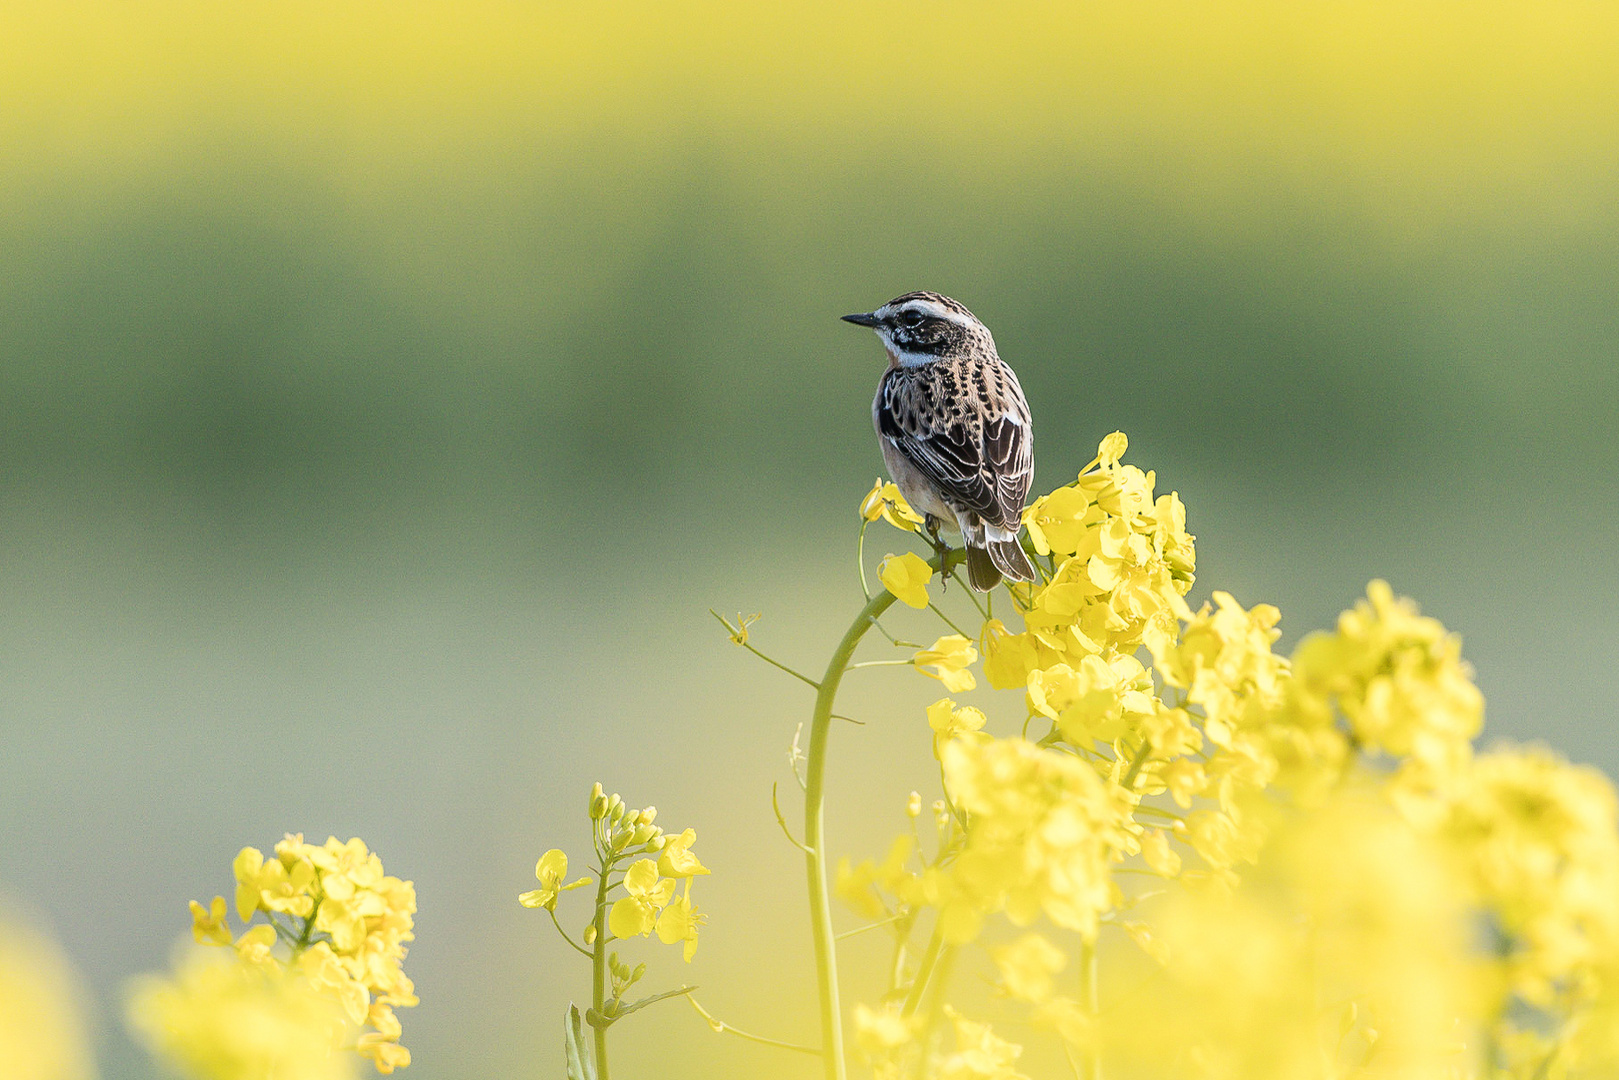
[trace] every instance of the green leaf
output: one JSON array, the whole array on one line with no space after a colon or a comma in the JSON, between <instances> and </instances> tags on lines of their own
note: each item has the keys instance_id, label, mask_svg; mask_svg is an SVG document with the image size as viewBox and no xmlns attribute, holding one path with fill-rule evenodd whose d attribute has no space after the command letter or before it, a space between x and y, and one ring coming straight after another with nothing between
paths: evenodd
<instances>
[{"instance_id":1,"label":"green leaf","mask_svg":"<svg viewBox=\"0 0 1619 1080\"><path fill-rule=\"evenodd\" d=\"M583 1019L576 1005L571 1003L565 1019L565 1047L566 1075L569 1080L596 1080L596 1069L586 1042Z\"/></svg>"}]
</instances>

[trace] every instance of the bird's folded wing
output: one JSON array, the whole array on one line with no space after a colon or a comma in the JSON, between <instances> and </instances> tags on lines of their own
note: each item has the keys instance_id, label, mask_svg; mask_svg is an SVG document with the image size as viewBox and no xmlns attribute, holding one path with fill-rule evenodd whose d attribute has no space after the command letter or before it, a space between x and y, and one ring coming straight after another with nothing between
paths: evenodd
<instances>
[{"instance_id":1,"label":"bird's folded wing","mask_svg":"<svg viewBox=\"0 0 1619 1080\"><path fill-rule=\"evenodd\" d=\"M1032 478L1032 441L1027 420L1010 408L983 416L981 423L916 407L918 401L908 399L920 394L916 383L896 382L885 396L884 407L879 410L879 434L911 461L936 487L949 505L972 512L990 524L1016 529Z\"/></svg>"}]
</instances>

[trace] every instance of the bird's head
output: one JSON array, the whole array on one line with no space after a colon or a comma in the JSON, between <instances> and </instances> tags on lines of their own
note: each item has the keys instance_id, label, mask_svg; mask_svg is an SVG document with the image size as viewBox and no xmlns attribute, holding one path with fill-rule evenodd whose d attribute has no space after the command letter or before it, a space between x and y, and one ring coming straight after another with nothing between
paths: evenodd
<instances>
[{"instance_id":1,"label":"bird's head","mask_svg":"<svg viewBox=\"0 0 1619 1080\"><path fill-rule=\"evenodd\" d=\"M921 291L898 296L874 311L843 316L845 321L872 328L882 340L893 362L903 366L919 366L937 359L977 354L994 356L995 348L991 333L967 308L951 298L933 292Z\"/></svg>"}]
</instances>

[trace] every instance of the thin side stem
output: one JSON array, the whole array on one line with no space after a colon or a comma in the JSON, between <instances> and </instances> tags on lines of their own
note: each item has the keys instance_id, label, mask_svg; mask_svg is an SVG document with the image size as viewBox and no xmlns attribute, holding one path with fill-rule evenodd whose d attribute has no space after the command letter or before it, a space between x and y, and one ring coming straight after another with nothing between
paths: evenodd
<instances>
[{"instance_id":1,"label":"thin side stem","mask_svg":"<svg viewBox=\"0 0 1619 1080\"><path fill-rule=\"evenodd\" d=\"M935 604L930 602L928 606L937 616L959 635L963 637L969 636Z\"/></svg>"},{"instance_id":2,"label":"thin side stem","mask_svg":"<svg viewBox=\"0 0 1619 1080\"><path fill-rule=\"evenodd\" d=\"M847 1080L837 977L835 935L831 919L824 823L824 789L827 746L836 692L857 646L874 623L897 599L886 590L872 597L851 624L833 654L818 688L812 719L805 783L804 839L811 925L816 965L825 1080ZM965 553L951 552L943 556L937 555L928 563L936 571L941 570L941 558L952 564Z\"/></svg>"},{"instance_id":3,"label":"thin side stem","mask_svg":"<svg viewBox=\"0 0 1619 1080\"><path fill-rule=\"evenodd\" d=\"M940 926L936 924L920 962L918 970L907 995L902 1010L902 1016L908 1017L914 1014L920 1003L944 947L943 937Z\"/></svg>"},{"instance_id":4,"label":"thin side stem","mask_svg":"<svg viewBox=\"0 0 1619 1080\"><path fill-rule=\"evenodd\" d=\"M553 909L549 908L547 910L558 932L570 946L583 955L594 960L593 953L576 943L572 938L561 926Z\"/></svg>"},{"instance_id":5,"label":"thin side stem","mask_svg":"<svg viewBox=\"0 0 1619 1080\"><path fill-rule=\"evenodd\" d=\"M730 1033L746 1040L760 1044L820 1057L821 1052L819 1049L749 1033L718 1019L701 1006L689 993L686 999L716 1033Z\"/></svg>"}]
</instances>

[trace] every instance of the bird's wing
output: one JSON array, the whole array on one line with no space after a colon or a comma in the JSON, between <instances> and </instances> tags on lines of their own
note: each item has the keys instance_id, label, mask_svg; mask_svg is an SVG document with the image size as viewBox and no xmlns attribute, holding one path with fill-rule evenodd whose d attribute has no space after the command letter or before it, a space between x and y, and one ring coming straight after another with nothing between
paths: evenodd
<instances>
[{"instance_id":1,"label":"bird's wing","mask_svg":"<svg viewBox=\"0 0 1619 1080\"><path fill-rule=\"evenodd\" d=\"M885 378L878 414L878 433L926 475L949 506L969 511L988 523L1016 529L1032 479L1032 434L1026 402L1010 369L998 364L999 371L986 367L966 372L952 372L939 363L916 369L891 369Z\"/></svg>"}]
</instances>

